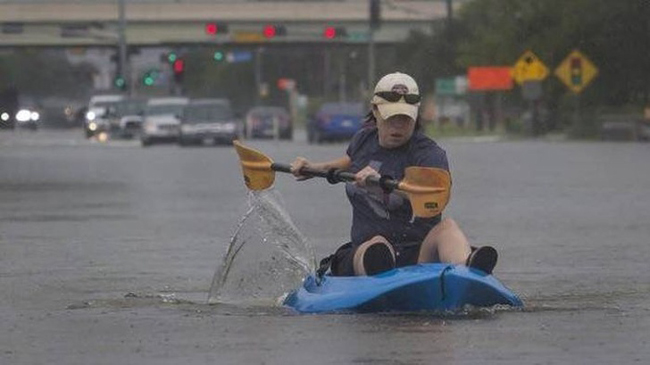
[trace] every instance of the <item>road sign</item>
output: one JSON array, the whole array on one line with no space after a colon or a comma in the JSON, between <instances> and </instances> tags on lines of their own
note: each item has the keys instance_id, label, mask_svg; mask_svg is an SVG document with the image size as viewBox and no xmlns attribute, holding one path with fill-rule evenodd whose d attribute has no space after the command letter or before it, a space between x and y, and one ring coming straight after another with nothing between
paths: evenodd
<instances>
[{"instance_id":1,"label":"road sign","mask_svg":"<svg viewBox=\"0 0 650 365\"><path fill-rule=\"evenodd\" d=\"M462 95L466 94L468 86L468 81L466 76L455 76L457 77L443 78L437 78L435 81L435 88L436 94L440 96L445 95L453 96L456 95Z\"/></svg>"},{"instance_id":2,"label":"road sign","mask_svg":"<svg viewBox=\"0 0 650 365\"><path fill-rule=\"evenodd\" d=\"M548 76L549 70L543 62L531 51L526 51L517 61L513 67L512 74L513 79L520 85L527 81L542 81Z\"/></svg>"},{"instance_id":3,"label":"road sign","mask_svg":"<svg viewBox=\"0 0 650 365\"><path fill-rule=\"evenodd\" d=\"M527 100L533 101L538 100L542 97L543 93L542 84L541 86L541 81L525 81L522 85L521 89L523 98Z\"/></svg>"},{"instance_id":4,"label":"road sign","mask_svg":"<svg viewBox=\"0 0 650 365\"><path fill-rule=\"evenodd\" d=\"M468 87L470 91L499 91L512 89L513 85L510 67L490 66L487 67L483 66L481 67L469 67L468 72L468 80L469 84Z\"/></svg>"},{"instance_id":5,"label":"road sign","mask_svg":"<svg viewBox=\"0 0 650 365\"><path fill-rule=\"evenodd\" d=\"M268 41L268 40L262 33L256 32L248 32L240 31L234 33L232 40L236 43L258 43Z\"/></svg>"},{"instance_id":6,"label":"road sign","mask_svg":"<svg viewBox=\"0 0 650 365\"><path fill-rule=\"evenodd\" d=\"M296 84L295 80L287 78L281 78L277 80L277 85L278 89L283 90L291 90L295 89Z\"/></svg>"},{"instance_id":7,"label":"road sign","mask_svg":"<svg viewBox=\"0 0 650 365\"><path fill-rule=\"evenodd\" d=\"M251 51L231 51L226 54L226 58L227 62L232 63L249 62L253 59Z\"/></svg>"},{"instance_id":8,"label":"road sign","mask_svg":"<svg viewBox=\"0 0 650 365\"><path fill-rule=\"evenodd\" d=\"M580 93L596 76L598 74L598 70L594 64L585 56L577 50L573 50L555 70L555 74L569 89L575 93Z\"/></svg>"}]
</instances>

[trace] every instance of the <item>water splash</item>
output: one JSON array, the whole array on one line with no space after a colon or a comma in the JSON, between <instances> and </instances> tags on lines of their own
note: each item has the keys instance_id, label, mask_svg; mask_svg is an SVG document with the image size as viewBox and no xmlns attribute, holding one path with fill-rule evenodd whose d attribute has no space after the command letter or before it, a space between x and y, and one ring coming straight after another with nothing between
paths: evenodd
<instances>
[{"instance_id":1,"label":"water splash","mask_svg":"<svg viewBox=\"0 0 650 365\"><path fill-rule=\"evenodd\" d=\"M208 303L230 303L272 305L282 296L299 285L306 274L313 271L315 267L315 260L312 247L297 228L284 208L280 195L273 189L258 192L250 191L248 197L249 208L239 222L235 231L230 240L227 252L222 263L216 270L208 299Z\"/></svg>"}]
</instances>

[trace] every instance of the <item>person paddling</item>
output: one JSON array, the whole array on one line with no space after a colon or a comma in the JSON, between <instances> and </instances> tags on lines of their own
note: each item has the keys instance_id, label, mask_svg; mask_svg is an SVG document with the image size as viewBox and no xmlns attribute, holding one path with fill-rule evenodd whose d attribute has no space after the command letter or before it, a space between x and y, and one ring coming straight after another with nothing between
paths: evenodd
<instances>
[{"instance_id":1,"label":"person paddling","mask_svg":"<svg viewBox=\"0 0 650 365\"><path fill-rule=\"evenodd\" d=\"M383 76L376 85L371 101L372 109L368 114L365 126L353 136L344 156L334 160L315 163L303 157L297 157L291 164L291 172L300 181L311 178L300 173L303 168L326 171L334 169L355 173L355 182L346 184L346 193L352 206L351 241L338 248L322 265L329 266L333 276L374 275L393 268L429 262L441 262L466 265L491 274L499 256L493 247L487 246L476 248L471 246L457 223L451 218L442 218L441 213L431 218L415 217L407 198L397 191L387 193L379 187L366 184L368 177L388 176L392 179L401 180L408 166L433 167L450 171L446 152L422 132L418 113L421 98L417 84L413 78L405 73L396 72Z\"/></svg>"}]
</instances>

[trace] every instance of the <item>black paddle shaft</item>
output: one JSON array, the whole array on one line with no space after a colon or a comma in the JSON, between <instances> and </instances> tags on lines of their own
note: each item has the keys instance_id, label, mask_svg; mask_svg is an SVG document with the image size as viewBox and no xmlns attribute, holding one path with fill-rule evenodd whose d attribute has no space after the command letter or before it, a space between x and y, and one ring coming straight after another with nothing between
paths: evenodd
<instances>
[{"instance_id":1,"label":"black paddle shaft","mask_svg":"<svg viewBox=\"0 0 650 365\"><path fill-rule=\"evenodd\" d=\"M300 172L303 175L313 177L319 177L327 179L327 181L333 184L341 182L346 182L355 181L355 174L337 169L331 169L326 171L307 168L303 167ZM384 175L379 178L375 177L368 177L366 182L371 185L378 186L388 193L392 191L398 187L399 181L394 180L391 176ZM274 171L287 173L291 173L291 166L289 165L278 163L272 163L270 168Z\"/></svg>"}]
</instances>

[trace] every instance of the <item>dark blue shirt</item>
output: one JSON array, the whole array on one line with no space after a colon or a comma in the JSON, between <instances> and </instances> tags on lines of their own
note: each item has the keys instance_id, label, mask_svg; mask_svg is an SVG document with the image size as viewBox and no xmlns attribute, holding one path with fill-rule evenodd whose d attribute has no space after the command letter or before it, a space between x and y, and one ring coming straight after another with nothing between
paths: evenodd
<instances>
[{"instance_id":1,"label":"dark blue shirt","mask_svg":"<svg viewBox=\"0 0 650 365\"><path fill-rule=\"evenodd\" d=\"M383 197L369 194L367 190L358 187L349 182L346 186L346 192L353 209L353 218L351 230L351 240L354 245L358 245L377 235L381 235L394 244L410 242L421 242L432 228L441 221L440 215L430 218L414 218L409 201L396 193L392 193ZM420 132L415 132L409 141L405 145L392 149L387 149L380 146L376 127L366 127L355 134L347 149L347 153L351 160L350 172L355 173L369 165L383 175L388 175L397 180L401 180L404 176L405 168L411 166L434 167L449 170L446 152L432 140Z\"/></svg>"}]
</instances>

